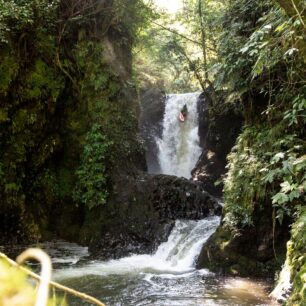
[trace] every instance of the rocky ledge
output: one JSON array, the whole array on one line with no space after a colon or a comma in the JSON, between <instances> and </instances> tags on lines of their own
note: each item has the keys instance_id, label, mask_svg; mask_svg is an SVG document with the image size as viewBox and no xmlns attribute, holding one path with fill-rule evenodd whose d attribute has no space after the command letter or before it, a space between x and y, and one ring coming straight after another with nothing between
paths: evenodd
<instances>
[{"instance_id":1,"label":"rocky ledge","mask_svg":"<svg viewBox=\"0 0 306 306\"><path fill-rule=\"evenodd\" d=\"M101 259L118 258L135 253L139 254L150 253L154 252L161 243L167 240L176 219L189 219L198 220L211 215L220 215L222 209L217 200L203 189L200 184L186 179L173 176L161 175L153 175L143 174L134 178L128 177L122 178L122 184L126 185L125 192L115 193L110 201L107 205L91 213L100 215L99 222L96 226L96 235L90 239L89 250L92 257Z\"/></svg>"},{"instance_id":2,"label":"rocky ledge","mask_svg":"<svg viewBox=\"0 0 306 306\"><path fill-rule=\"evenodd\" d=\"M285 219L281 225L278 224L274 225L271 217L272 213L272 209L263 210L256 206L253 215L253 225L234 231L226 226L222 221L215 233L210 237L203 247L198 258L196 267L199 269L207 268L212 271L217 272L245 277L249 276L260 277L273 277L277 269L279 269L284 260L286 249L286 243L289 239L289 220Z\"/></svg>"}]
</instances>

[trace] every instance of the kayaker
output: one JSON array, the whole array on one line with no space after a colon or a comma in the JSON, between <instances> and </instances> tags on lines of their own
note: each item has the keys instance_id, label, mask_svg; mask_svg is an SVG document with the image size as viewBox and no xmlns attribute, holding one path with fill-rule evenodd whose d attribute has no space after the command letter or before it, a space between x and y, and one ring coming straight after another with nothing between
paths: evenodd
<instances>
[{"instance_id":1,"label":"kayaker","mask_svg":"<svg viewBox=\"0 0 306 306\"><path fill-rule=\"evenodd\" d=\"M185 104L181 110L182 115L185 117L187 116L188 110L186 104Z\"/></svg>"},{"instance_id":2,"label":"kayaker","mask_svg":"<svg viewBox=\"0 0 306 306\"><path fill-rule=\"evenodd\" d=\"M179 120L182 122L184 122L187 116L188 110L186 104L185 104L180 111L179 116Z\"/></svg>"}]
</instances>

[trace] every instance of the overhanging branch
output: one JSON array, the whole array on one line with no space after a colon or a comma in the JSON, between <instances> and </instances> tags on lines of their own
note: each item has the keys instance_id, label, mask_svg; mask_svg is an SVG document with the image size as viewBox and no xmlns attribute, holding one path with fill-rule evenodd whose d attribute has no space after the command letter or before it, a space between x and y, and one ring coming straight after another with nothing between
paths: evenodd
<instances>
[{"instance_id":1,"label":"overhanging branch","mask_svg":"<svg viewBox=\"0 0 306 306\"><path fill-rule=\"evenodd\" d=\"M202 47L202 43L191 38L184 35L173 29L167 27L156 22L152 20L150 21L157 26L158 26L164 30L172 33L178 36L199 46ZM209 50L215 52L215 50L211 48L208 47Z\"/></svg>"}]
</instances>

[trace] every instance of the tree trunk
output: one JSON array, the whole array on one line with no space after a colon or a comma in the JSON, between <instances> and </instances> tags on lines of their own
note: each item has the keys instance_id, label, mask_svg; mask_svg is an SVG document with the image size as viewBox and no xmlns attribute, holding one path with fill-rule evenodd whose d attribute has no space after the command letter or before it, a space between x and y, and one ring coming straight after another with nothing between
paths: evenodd
<instances>
[{"instance_id":1,"label":"tree trunk","mask_svg":"<svg viewBox=\"0 0 306 306\"><path fill-rule=\"evenodd\" d=\"M306 5L305 0L277 0L277 1L281 7L285 10L286 14L291 17L298 15L302 18L305 23L306 15Z\"/></svg>"},{"instance_id":2,"label":"tree trunk","mask_svg":"<svg viewBox=\"0 0 306 306\"><path fill-rule=\"evenodd\" d=\"M206 33L205 26L203 18L202 1L203 0L198 0L198 12L200 20L201 28L202 49L204 63L205 77L205 81L208 82L208 73L207 56L206 37Z\"/></svg>"}]
</instances>

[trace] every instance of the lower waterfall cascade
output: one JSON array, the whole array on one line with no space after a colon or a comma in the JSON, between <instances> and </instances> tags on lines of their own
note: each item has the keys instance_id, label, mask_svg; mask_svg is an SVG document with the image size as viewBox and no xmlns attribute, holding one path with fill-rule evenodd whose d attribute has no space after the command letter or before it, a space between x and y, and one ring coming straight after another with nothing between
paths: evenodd
<instances>
[{"instance_id":1,"label":"lower waterfall cascade","mask_svg":"<svg viewBox=\"0 0 306 306\"><path fill-rule=\"evenodd\" d=\"M74 245L68 244L65 252L62 243L57 246L53 244L53 248L59 248L58 252L50 252L51 244L46 245L46 249L52 255L55 266L54 276L55 280L69 286L80 290L98 298L107 305L113 306L130 305L141 306L145 305L168 306L204 306L208 305L247 306L259 306L270 305L267 296L267 284L238 278L228 278L220 277L205 269L201 270L195 270L195 261L203 244L215 230L221 220L216 215L199 221L183 220L177 220L167 242L160 245L155 253L151 255L134 255L116 260L102 261L87 259L87 248L79 249ZM69 305L80 306L85 305L82 301L69 297ZM65 255L64 261L57 257L64 251ZM76 253L80 254L80 261L76 264Z\"/></svg>"},{"instance_id":2,"label":"lower waterfall cascade","mask_svg":"<svg viewBox=\"0 0 306 306\"><path fill-rule=\"evenodd\" d=\"M183 220L177 220L167 242L161 244L153 255L134 255L117 260L112 260L105 262L99 262L79 268L60 270L56 272L55 278L78 277L88 275L104 275L134 273L138 273L142 271L152 271L165 273L167 272L177 274L186 273L194 270L195 260L199 253L200 249L203 244L215 230L219 223L220 217L214 216L199 221Z\"/></svg>"}]
</instances>

